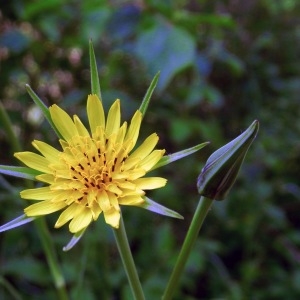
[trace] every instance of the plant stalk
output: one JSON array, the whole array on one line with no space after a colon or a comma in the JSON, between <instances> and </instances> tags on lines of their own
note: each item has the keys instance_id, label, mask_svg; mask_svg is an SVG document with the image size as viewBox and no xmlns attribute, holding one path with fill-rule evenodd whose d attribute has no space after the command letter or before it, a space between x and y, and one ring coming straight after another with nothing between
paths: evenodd
<instances>
[{"instance_id":1,"label":"plant stalk","mask_svg":"<svg viewBox=\"0 0 300 300\"><path fill-rule=\"evenodd\" d=\"M135 300L143 300L145 299L141 284L138 275L134 262L128 241L123 220L122 216L121 214L120 225L118 229L113 229L114 234L120 255L127 275L127 277Z\"/></svg>"},{"instance_id":2,"label":"plant stalk","mask_svg":"<svg viewBox=\"0 0 300 300\"><path fill-rule=\"evenodd\" d=\"M192 220L190 226L179 255L176 263L162 298L162 300L171 300L173 295L176 290L179 281L182 274L184 270L185 265L192 249L205 218L213 202L213 200L202 196L199 201L198 205Z\"/></svg>"}]
</instances>

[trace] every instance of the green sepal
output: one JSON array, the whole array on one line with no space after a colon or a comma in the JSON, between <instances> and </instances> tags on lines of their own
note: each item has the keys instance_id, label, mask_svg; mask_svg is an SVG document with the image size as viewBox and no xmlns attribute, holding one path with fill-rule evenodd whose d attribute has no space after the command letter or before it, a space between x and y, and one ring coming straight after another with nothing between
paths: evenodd
<instances>
[{"instance_id":1,"label":"green sepal","mask_svg":"<svg viewBox=\"0 0 300 300\"><path fill-rule=\"evenodd\" d=\"M140 207L156 213L170 217L181 219L185 219L180 214L174 211L159 204L147 197L144 197L144 201L145 200L142 204L139 204L138 207Z\"/></svg>"},{"instance_id":2,"label":"green sepal","mask_svg":"<svg viewBox=\"0 0 300 300\"><path fill-rule=\"evenodd\" d=\"M60 133L57 129L53 122L48 108L44 103L32 89L27 83L25 86L28 93L37 106L40 108L44 116L48 122L55 132L58 137L58 138L63 139L62 135Z\"/></svg>"},{"instance_id":3,"label":"green sepal","mask_svg":"<svg viewBox=\"0 0 300 300\"><path fill-rule=\"evenodd\" d=\"M203 143L202 143L184 150L168 155L163 156L159 161L151 170L153 170L161 167L166 165L183 158L196 152L204 147L210 143L211 142L205 142Z\"/></svg>"},{"instance_id":4,"label":"green sepal","mask_svg":"<svg viewBox=\"0 0 300 300\"><path fill-rule=\"evenodd\" d=\"M27 167L9 166L4 165L0 165L0 173L3 174L16 177L33 180L36 180L36 176L42 174L42 173L38 171Z\"/></svg>"},{"instance_id":5,"label":"green sepal","mask_svg":"<svg viewBox=\"0 0 300 300\"><path fill-rule=\"evenodd\" d=\"M144 116L148 107L151 97L156 86L160 75L160 72L158 72L154 77L151 82L149 88L148 88L146 93L140 106L139 110L142 114Z\"/></svg>"},{"instance_id":6,"label":"green sepal","mask_svg":"<svg viewBox=\"0 0 300 300\"><path fill-rule=\"evenodd\" d=\"M243 133L233 140L213 153L208 159L198 178L197 183L199 194L208 198L218 200L223 200L229 192L235 181L246 154L249 148L256 136L259 129L259 123L256 119Z\"/></svg>"},{"instance_id":7,"label":"green sepal","mask_svg":"<svg viewBox=\"0 0 300 300\"><path fill-rule=\"evenodd\" d=\"M30 222L37 218L33 217L29 217L24 214L20 216L5 224L1 226L0 227L0 232L2 232L18 227Z\"/></svg>"},{"instance_id":8,"label":"green sepal","mask_svg":"<svg viewBox=\"0 0 300 300\"><path fill-rule=\"evenodd\" d=\"M90 63L91 81L91 90L92 94L96 94L99 98L102 101L100 84L99 79L97 64L94 51L93 45L91 40L90 39L89 46L89 51Z\"/></svg>"},{"instance_id":9,"label":"green sepal","mask_svg":"<svg viewBox=\"0 0 300 300\"><path fill-rule=\"evenodd\" d=\"M87 228L85 228L80 231L74 234L73 236L67 245L63 247L63 251L66 251L64 252L71 250L79 241L83 235L86 229Z\"/></svg>"}]
</instances>

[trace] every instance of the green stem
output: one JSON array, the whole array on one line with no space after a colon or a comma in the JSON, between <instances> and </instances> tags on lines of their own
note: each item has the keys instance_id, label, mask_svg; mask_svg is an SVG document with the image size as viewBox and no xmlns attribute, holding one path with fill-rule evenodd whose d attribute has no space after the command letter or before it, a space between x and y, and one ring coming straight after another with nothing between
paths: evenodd
<instances>
[{"instance_id":1,"label":"green stem","mask_svg":"<svg viewBox=\"0 0 300 300\"><path fill-rule=\"evenodd\" d=\"M129 245L122 216L121 216L119 229L113 229L118 248L125 269L130 285L132 292L134 296L134 299L139 300L143 300L145 299L140 281L137 272Z\"/></svg>"},{"instance_id":2,"label":"green stem","mask_svg":"<svg viewBox=\"0 0 300 300\"><path fill-rule=\"evenodd\" d=\"M188 232L186 236L180 253L178 257L174 268L164 294L162 298L164 300L168 300L172 299L173 294L178 286L179 279L183 272L184 268L193 246L197 238L199 232L206 216L213 202L213 200L205 197L201 197L189 228Z\"/></svg>"},{"instance_id":3,"label":"green stem","mask_svg":"<svg viewBox=\"0 0 300 300\"><path fill-rule=\"evenodd\" d=\"M60 268L59 265L57 257L47 225L44 218L42 217L43 218L38 218L33 222L35 222L38 233L41 240L46 257L54 282L58 295L58 299L62 300L66 300L69 299L68 295L66 290L65 281Z\"/></svg>"}]
</instances>

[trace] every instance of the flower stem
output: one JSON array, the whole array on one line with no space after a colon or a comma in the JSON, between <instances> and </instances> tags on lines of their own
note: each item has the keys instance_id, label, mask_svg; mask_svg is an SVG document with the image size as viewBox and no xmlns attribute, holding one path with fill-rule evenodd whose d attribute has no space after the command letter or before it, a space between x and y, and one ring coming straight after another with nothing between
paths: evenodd
<instances>
[{"instance_id":1,"label":"flower stem","mask_svg":"<svg viewBox=\"0 0 300 300\"><path fill-rule=\"evenodd\" d=\"M120 224L119 229L114 229L114 234L120 255L129 281L132 292L134 296L134 299L139 300L143 300L145 299L140 281L137 272L132 255L129 245L122 216L121 214Z\"/></svg>"},{"instance_id":2,"label":"flower stem","mask_svg":"<svg viewBox=\"0 0 300 300\"><path fill-rule=\"evenodd\" d=\"M208 212L213 202L213 200L202 196L200 199L185 239L176 263L167 286L164 294L162 298L164 300L168 300L172 299L173 294L178 286L179 279L183 272L184 268L193 246L196 240L201 227Z\"/></svg>"}]
</instances>

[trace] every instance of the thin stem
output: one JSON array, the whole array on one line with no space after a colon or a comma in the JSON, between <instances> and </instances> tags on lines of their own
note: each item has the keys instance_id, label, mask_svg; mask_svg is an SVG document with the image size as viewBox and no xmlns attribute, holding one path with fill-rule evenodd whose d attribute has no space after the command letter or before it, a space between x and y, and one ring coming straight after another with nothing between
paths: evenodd
<instances>
[{"instance_id":1,"label":"thin stem","mask_svg":"<svg viewBox=\"0 0 300 300\"><path fill-rule=\"evenodd\" d=\"M117 244L120 255L129 281L132 292L134 296L134 299L139 300L143 300L145 299L140 281L137 272L132 255L129 245L122 216L121 217L119 229L114 229L114 234Z\"/></svg>"},{"instance_id":2,"label":"thin stem","mask_svg":"<svg viewBox=\"0 0 300 300\"><path fill-rule=\"evenodd\" d=\"M174 268L164 294L162 298L164 300L168 300L172 299L173 294L178 286L178 283L183 272L184 268L193 246L197 238L199 232L206 216L213 202L213 200L205 197L201 197L191 223L180 253L178 257Z\"/></svg>"}]
</instances>

